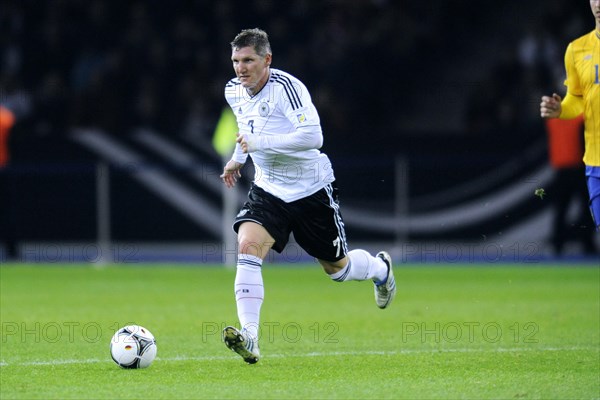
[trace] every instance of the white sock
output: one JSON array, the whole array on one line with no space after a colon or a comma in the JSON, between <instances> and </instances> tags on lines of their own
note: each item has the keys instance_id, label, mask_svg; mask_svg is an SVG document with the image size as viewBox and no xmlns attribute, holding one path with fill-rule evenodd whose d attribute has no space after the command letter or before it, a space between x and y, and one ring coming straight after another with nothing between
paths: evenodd
<instances>
[{"instance_id":1,"label":"white sock","mask_svg":"<svg viewBox=\"0 0 600 400\"><path fill-rule=\"evenodd\" d=\"M260 309L263 302L264 294L263 280L261 271L262 259L251 255L238 254L237 270L235 280L235 295L236 299L238 316L241 327L254 339L258 339L258 333L260 313Z\"/></svg>"},{"instance_id":2,"label":"white sock","mask_svg":"<svg viewBox=\"0 0 600 400\"><path fill-rule=\"evenodd\" d=\"M349 261L347 265L341 270L334 274L330 275L331 279L338 282L350 281L354 280L361 281L371 279L377 283L380 283L386 280L388 272L386 263L378 257L374 257L366 251L361 249L356 249L348 252Z\"/></svg>"}]
</instances>

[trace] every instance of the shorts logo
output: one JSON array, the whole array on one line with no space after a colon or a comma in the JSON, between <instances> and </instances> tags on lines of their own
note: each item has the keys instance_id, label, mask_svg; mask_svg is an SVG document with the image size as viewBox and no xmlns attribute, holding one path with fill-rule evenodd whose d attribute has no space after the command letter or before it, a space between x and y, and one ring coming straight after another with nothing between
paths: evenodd
<instances>
[{"instance_id":1,"label":"shorts logo","mask_svg":"<svg viewBox=\"0 0 600 400\"><path fill-rule=\"evenodd\" d=\"M246 209L242 209L237 215L237 217L242 217L249 211Z\"/></svg>"},{"instance_id":2,"label":"shorts logo","mask_svg":"<svg viewBox=\"0 0 600 400\"><path fill-rule=\"evenodd\" d=\"M300 114L297 114L297 118L299 123L302 123L306 121L307 119L304 113Z\"/></svg>"},{"instance_id":3,"label":"shorts logo","mask_svg":"<svg viewBox=\"0 0 600 400\"><path fill-rule=\"evenodd\" d=\"M262 117L266 117L268 114L270 110L268 103L265 101L264 101L260 103L259 108L259 115Z\"/></svg>"}]
</instances>

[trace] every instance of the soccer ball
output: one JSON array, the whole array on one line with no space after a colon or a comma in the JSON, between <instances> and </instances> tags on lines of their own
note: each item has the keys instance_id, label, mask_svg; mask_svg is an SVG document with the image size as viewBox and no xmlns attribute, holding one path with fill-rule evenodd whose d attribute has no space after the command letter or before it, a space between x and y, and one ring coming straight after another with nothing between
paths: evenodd
<instances>
[{"instance_id":1,"label":"soccer ball","mask_svg":"<svg viewBox=\"0 0 600 400\"><path fill-rule=\"evenodd\" d=\"M130 325L117 330L113 336L110 343L110 350L112 358L120 367L129 369L146 368L151 365L157 354L157 348L154 336L150 331L143 327L138 325Z\"/></svg>"}]
</instances>

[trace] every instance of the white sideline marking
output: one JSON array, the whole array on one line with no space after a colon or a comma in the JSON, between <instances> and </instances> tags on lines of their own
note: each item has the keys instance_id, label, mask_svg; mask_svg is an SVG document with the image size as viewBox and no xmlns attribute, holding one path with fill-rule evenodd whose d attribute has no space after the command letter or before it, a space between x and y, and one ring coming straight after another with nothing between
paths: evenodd
<instances>
[{"instance_id":1,"label":"white sideline marking","mask_svg":"<svg viewBox=\"0 0 600 400\"><path fill-rule=\"evenodd\" d=\"M388 351L350 351L328 352L312 352L300 354L268 354L265 358L301 358L316 357L339 356L354 356L377 355L387 356L432 353L498 353L525 352L545 352L568 351L599 351L599 348L583 347L547 347L543 348L513 348L479 349L462 348L454 349L443 349L437 350L433 349L425 350L416 349L410 350ZM15 366L51 366L77 364L110 363L110 357L105 359L72 359L45 361L31 361L10 363L3 361L0 362L0 367ZM164 358L157 357L156 361L166 361L170 362L185 361L208 361L225 360L237 357L233 355L223 356L201 356L197 357L183 356L179 356Z\"/></svg>"}]
</instances>

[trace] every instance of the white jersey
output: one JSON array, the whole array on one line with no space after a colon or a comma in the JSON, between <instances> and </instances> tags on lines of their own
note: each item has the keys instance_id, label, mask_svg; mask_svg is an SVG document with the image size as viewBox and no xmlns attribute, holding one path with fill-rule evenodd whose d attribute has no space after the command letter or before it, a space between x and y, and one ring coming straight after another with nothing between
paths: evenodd
<instances>
[{"instance_id":1,"label":"white jersey","mask_svg":"<svg viewBox=\"0 0 600 400\"><path fill-rule=\"evenodd\" d=\"M235 78L228 82L225 88L225 97L237 118L239 133L246 136L248 141L255 144L255 149L250 155L255 166L254 184L286 202L291 202L311 195L335 180L330 161L327 156L319 151L323 141L319 116L308 91L302 82L286 72L271 68L269 79L260 92L251 97L241 85L239 79ZM231 159L241 163L245 162L248 154L243 154L238 143Z\"/></svg>"}]
</instances>

